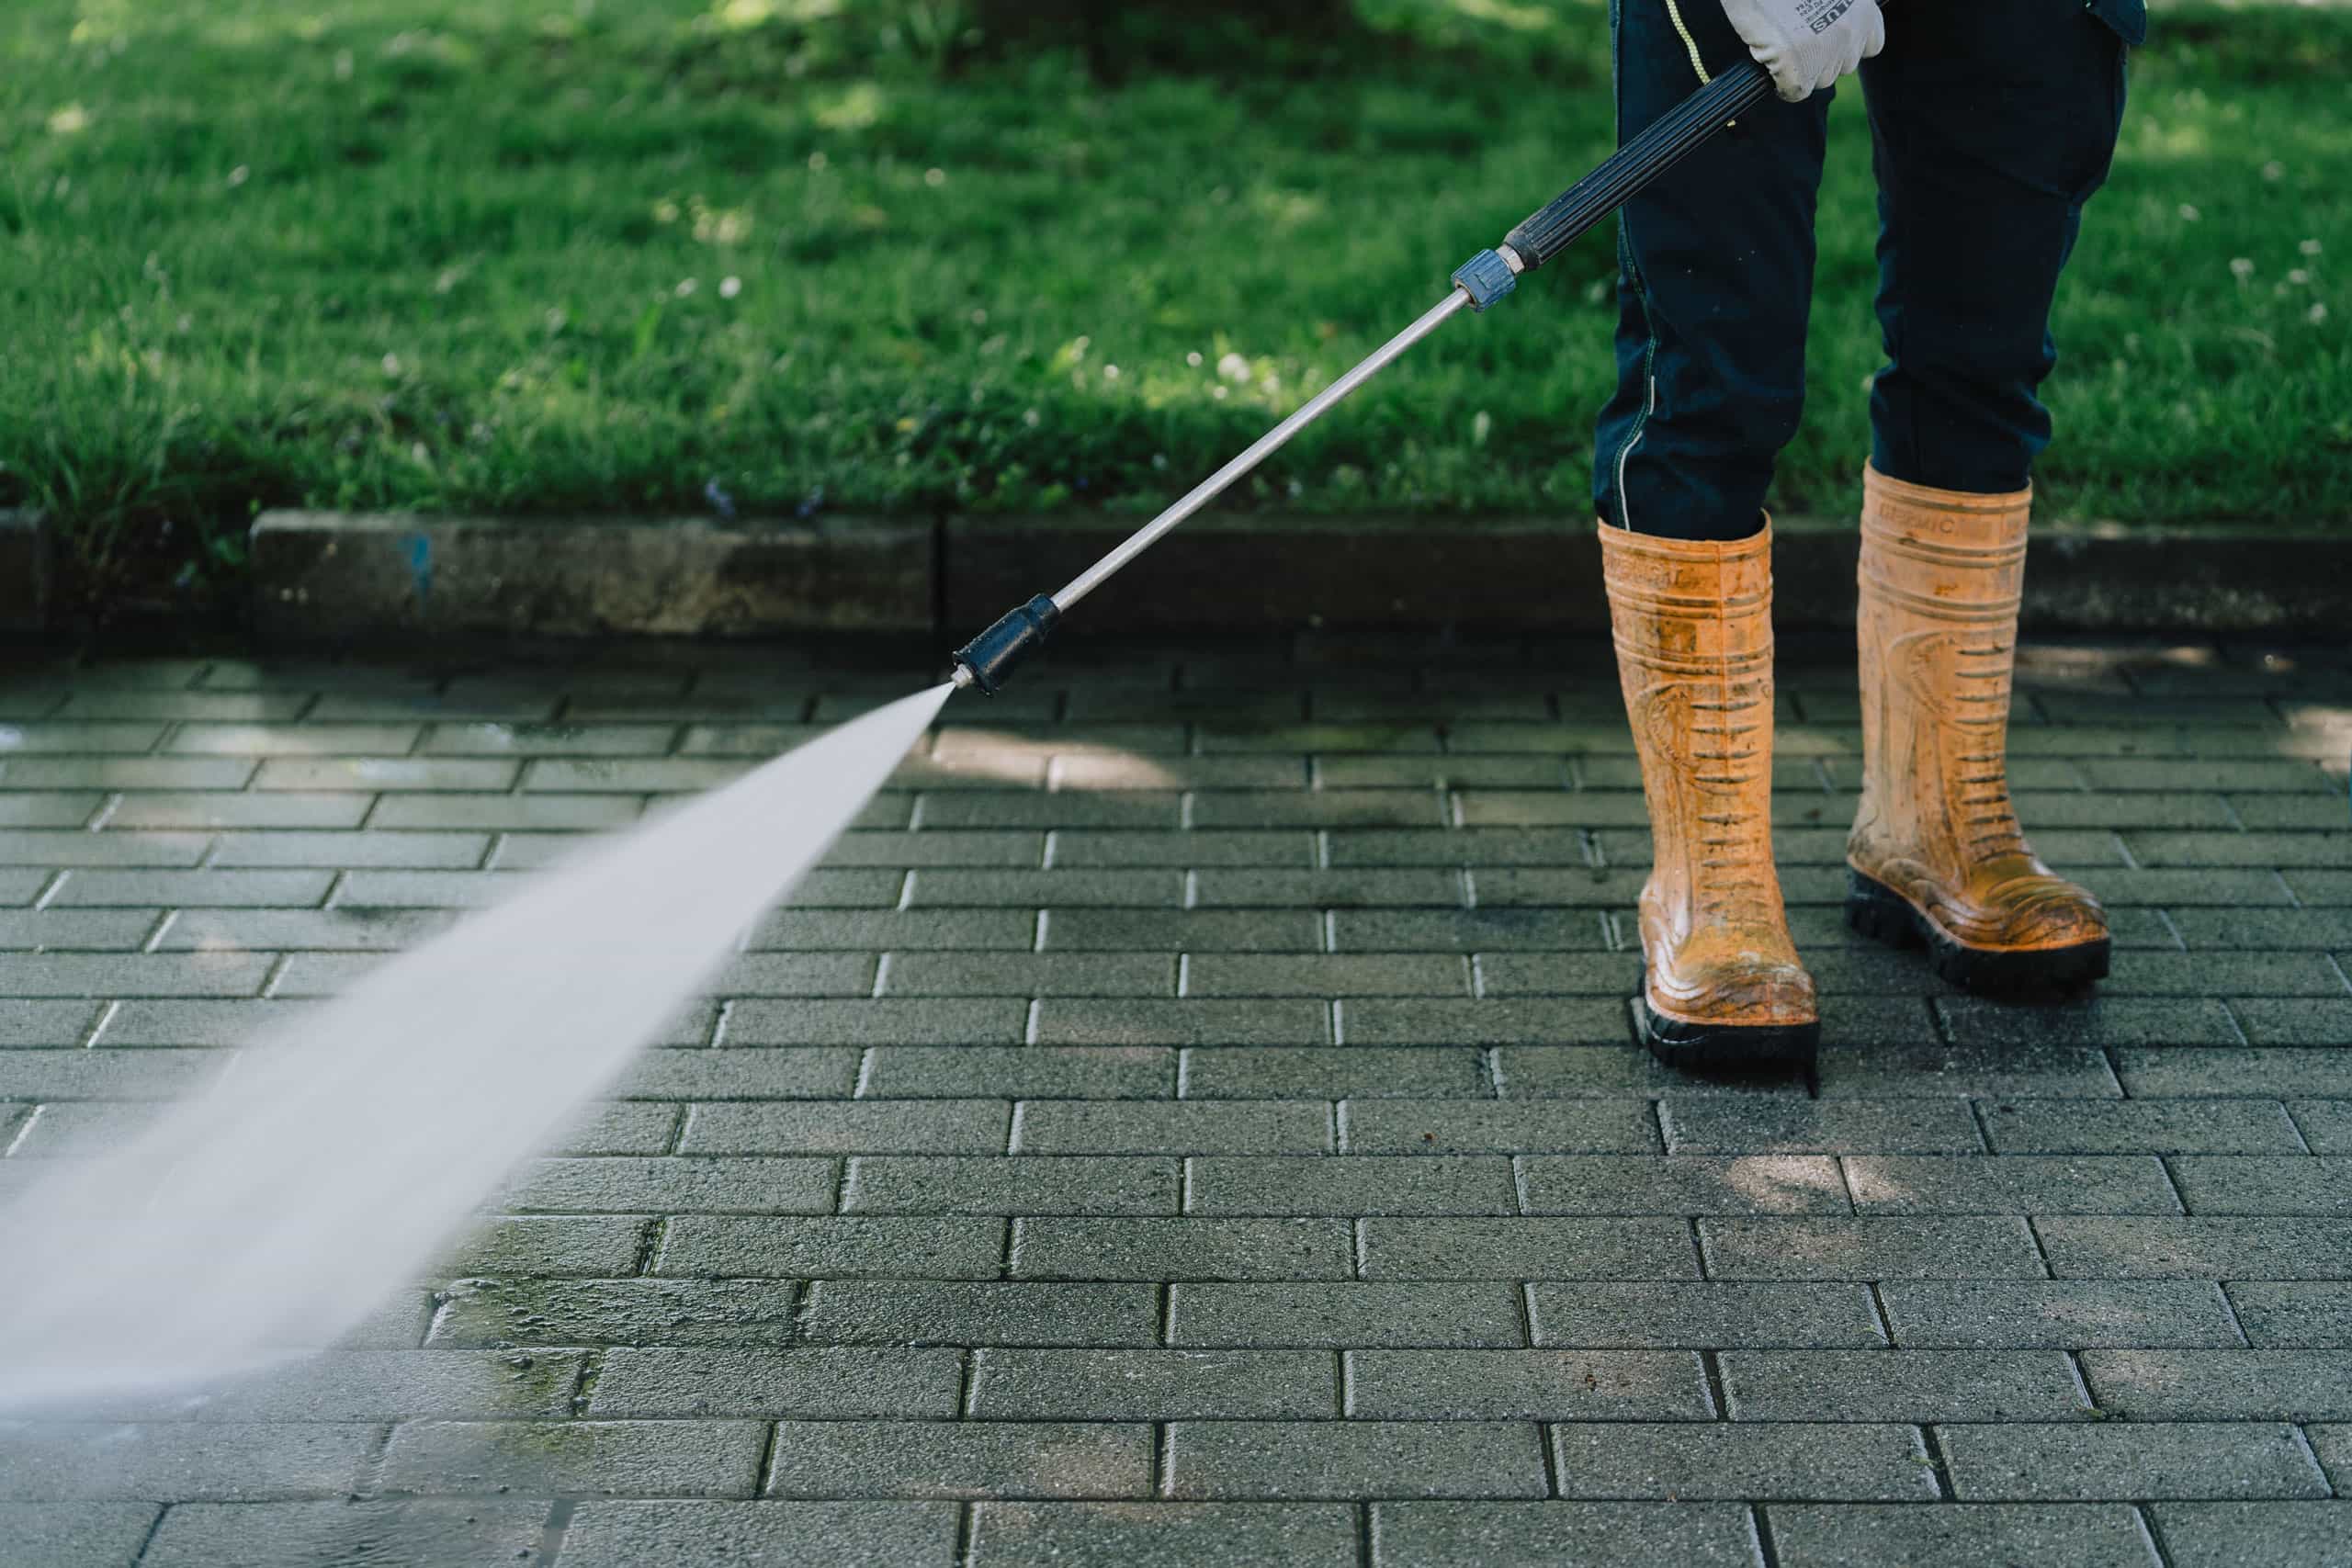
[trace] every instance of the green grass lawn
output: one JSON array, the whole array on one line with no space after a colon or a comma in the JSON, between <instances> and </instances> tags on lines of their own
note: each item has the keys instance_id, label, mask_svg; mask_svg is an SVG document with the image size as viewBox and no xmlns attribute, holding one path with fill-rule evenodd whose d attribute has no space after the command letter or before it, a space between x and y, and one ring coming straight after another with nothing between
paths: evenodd
<instances>
[{"instance_id":1,"label":"green grass lawn","mask_svg":"<svg viewBox=\"0 0 2352 1568\"><path fill-rule=\"evenodd\" d=\"M1605 13L1594 0L1364 0L1367 28L1327 54L1095 80L1075 58L981 56L952 62L953 0L17 0L0 20L0 501L43 509L69 528L85 592L176 572L197 586L233 575L243 521L267 504L520 512L1152 510L1439 297L1447 273L1608 149ZM2341 525L2352 502L2352 141L2341 112L2352 11L2179 7L2134 65L2134 104L2116 175L2092 212L2059 312L2058 436L2041 475L2054 511L2131 525L2211 517ZM1590 416L1608 382L1612 241L1600 233L1536 277L1500 312L1458 321L1269 466L1236 503L1301 510L1583 511ZM1844 508L1865 441L1863 383L1876 363L1866 134L1847 93L1826 187L1808 423L1784 462L1777 503L1792 511Z\"/></svg>"}]
</instances>

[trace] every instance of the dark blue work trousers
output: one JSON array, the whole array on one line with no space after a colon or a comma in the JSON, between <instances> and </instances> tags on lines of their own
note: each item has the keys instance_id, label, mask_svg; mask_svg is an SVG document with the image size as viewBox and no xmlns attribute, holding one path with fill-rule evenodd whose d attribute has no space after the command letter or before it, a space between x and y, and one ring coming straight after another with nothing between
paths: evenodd
<instances>
[{"instance_id":1,"label":"dark blue work trousers","mask_svg":"<svg viewBox=\"0 0 2352 1568\"><path fill-rule=\"evenodd\" d=\"M2076 238L2083 206L2107 175L2125 97L2125 47L2145 36L2142 0L1898 0L1886 7L1887 48L1861 69L1880 194L1878 314L1887 359L1871 389L1872 463L1888 477L1942 489L1988 494L2022 489L2052 428L2037 391L2056 360L2047 321L2056 285ZM1797 431L1804 393L1805 344L1815 251L1814 227L1831 92L1794 105L1771 98L1631 200L1621 212L1617 389L1599 418L1593 490L1602 520L1644 533L1694 539L1745 538L1758 529L1775 457ZM1611 0L1619 136L1630 137L1700 86L1692 47L1713 74L1747 58L1718 0L1678 0L1687 43L1664 0Z\"/></svg>"}]
</instances>

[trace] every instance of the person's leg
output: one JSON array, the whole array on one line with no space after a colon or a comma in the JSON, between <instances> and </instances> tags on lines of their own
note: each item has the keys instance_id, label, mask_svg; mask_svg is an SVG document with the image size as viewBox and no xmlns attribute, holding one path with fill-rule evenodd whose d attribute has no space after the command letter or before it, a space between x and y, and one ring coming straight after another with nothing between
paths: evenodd
<instances>
[{"instance_id":1,"label":"person's leg","mask_svg":"<svg viewBox=\"0 0 2352 1568\"><path fill-rule=\"evenodd\" d=\"M1814 256L1812 225L1823 152L1826 94L1800 107L1771 100L1695 152L1622 211L1618 389L1599 422L1594 479L1604 571L1623 687L1642 771L1654 846L1654 868L1639 901L1645 976L1634 1010L1645 1044L1677 1066L1735 1070L1811 1061L1819 1028L1814 987L1792 949L1772 859L1769 820L1773 703L1770 530L1762 507L1774 457L1793 433L1802 405L1804 340ZM1635 133L1702 85L1693 51L1712 72L1747 59L1715 0L1613 0L1620 139Z\"/></svg>"},{"instance_id":2,"label":"person's leg","mask_svg":"<svg viewBox=\"0 0 2352 1568\"><path fill-rule=\"evenodd\" d=\"M1873 384L1873 449L1865 474L1858 618L1862 691L1864 788L1849 843L1849 919L1887 942L1923 941L1948 979L1986 987L2087 983L2108 972L2109 931L2099 904L2034 857L2012 810L2006 778L2006 734L2034 458L2050 440L2050 418L2035 394L2056 360L2047 319L2058 280L2078 234L2082 207L2105 176L2122 112L2123 46L2114 28L2087 11L2027 0L1973 0L1970 6L1905 6L1888 13L1889 48L1864 69L1881 190L1881 321L1890 361Z\"/></svg>"},{"instance_id":3,"label":"person's leg","mask_svg":"<svg viewBox=\"0 0 2352 1568\"><path fill-rule=\"evenodd\" d=\"M1796 106L1771 98L1730 130L1718 134L1625 205L1619 217L1618 383L1598 423L1592 482L1597 513L1605 524L1679 539L1744 539L1758 531L1775 456L1795 433L1803 404L1805 336L1815 257L1813 227L1830 94ZM1634 135L1702 85L1692 51L1711 73L1746 62L1748 55L1715 0L1612 0L1611 10L1619 140Z\"/></svg>"}]
</instances>

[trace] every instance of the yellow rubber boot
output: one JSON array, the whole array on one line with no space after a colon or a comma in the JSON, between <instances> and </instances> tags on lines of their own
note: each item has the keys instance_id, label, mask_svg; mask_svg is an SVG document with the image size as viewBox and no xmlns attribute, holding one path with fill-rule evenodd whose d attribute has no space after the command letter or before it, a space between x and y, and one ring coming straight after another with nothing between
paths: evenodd
<instances>
[{"instance_id":1,"label":"yellow rubber boot","mask_svg":"<svg viewBox=\"0 0 2352 1568\"><path fill-rule=\"evenodd\" d=\"M1700 1070L1754 1070L1812 1063L1819 1032L1815 987L1792 948L1772 857L1770 827L1773 710L1770 522L1752 538L1726 543L1681 541L1600 526L1605 577L1621 681L1640 762L1654 844L1654 870L1640 897L1638 921L1646 973L1635 1010L1646 1046L1669 1066Z\"/></svg>"},{"instance_id":2,"label":"yellow rubber boot","mask_svg":"<svg viewBox=\"0 0 2352 1568\"><path fill-rule=\"evenodd\" d=\"M1866 468L1858 612L1864 770L1861 800L1849 845L1849 921L1860 932L1889 943L1924 942L1938 971L1953 983L1982 989L2083 985L2107 976L2110 943L2104 909L2089 892L2054 874L2030 850L2013 811L2006 776L2006 739L2031 491L1984 496L1898 482Z\"/></svg>"}]
</instances>

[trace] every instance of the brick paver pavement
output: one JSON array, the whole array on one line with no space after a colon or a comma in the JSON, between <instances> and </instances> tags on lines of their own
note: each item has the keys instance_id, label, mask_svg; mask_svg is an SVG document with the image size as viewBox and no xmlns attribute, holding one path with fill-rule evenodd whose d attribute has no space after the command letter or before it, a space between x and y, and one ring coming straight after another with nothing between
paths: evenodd
<instances>
[{"instance_id":1,"label":"brick paver pavement","mask_svg":"<svg viewBox=\"0 0 2352 1568\"><path fill-rule=\"evenodd\" d=\"M1665 1077L1628 1045L1629 912L1647 853L1636 774L1605 652L1590 646L1430 648L1316 637L1294 647L1112 648L1077 637L994 705L964 698L789 908L763 921L720 986L557 1151L521 1172L481 1235L344 1348L207 1404L119 1402L83 1425L0 1425L0 1559L11 1563L650 1562L1508 1564L2344 1563L2352 1551L2352 659L2345 649L2044 645L2028 658L2014 729L2016 791L2039 845L2114 909L2116 972L2095 1003L2033 1010L1968 998L1840 929L1858 734L1849 660L1784 656L1775 812L1793 926L1826 996L1818 1083L1720 1088ZM734 651L419 673L390 666L213 660L10 667L0 706L0 1192L203 1077L246 1032L668 793L703 788L912 682L914 674Z\"/></svg>"}]
</instances>

